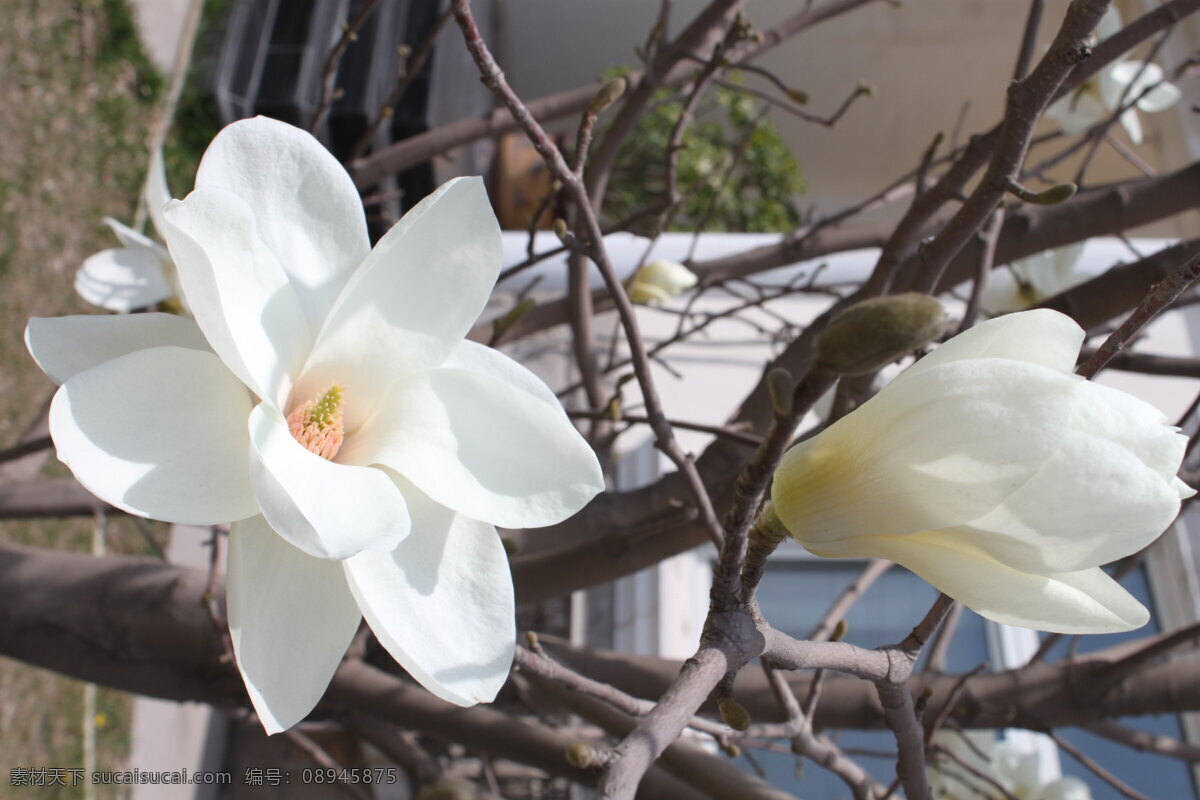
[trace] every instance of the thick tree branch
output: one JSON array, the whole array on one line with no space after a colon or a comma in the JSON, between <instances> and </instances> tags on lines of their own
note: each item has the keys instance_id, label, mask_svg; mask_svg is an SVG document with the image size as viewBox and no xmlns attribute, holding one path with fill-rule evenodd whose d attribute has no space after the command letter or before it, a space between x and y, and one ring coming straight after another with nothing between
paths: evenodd
<instances>
[{"instance_id":1,"label":"thick tree branch","mask_svg":"<svg viewBox=\"0 0 1200 800\"><path fill-rule=\"evenodd\" d=\"M116 556L99 557L0 544L0 654L118 689L167 699L205 702L225 707L245 705L244 689L232 666L222 661L222 647L201 602L207 575L152 559ZM1200 683L1194 680L1195 664L1184 660L1150 664L1112 684L1107 668L1145 644L1145 640L1066 662L1040 663L1019 669L970 677L958 694L953 717L971 728L1085 726L1123 716L1200 710ZM574 670L636 697L659 697L679 672L679 661L574 648L544 635L539 641L553 657ZM872 686L862 680L835 676L826 681L814 723L817 728L881 728L884 722ZM370 702L351 709L419 730L421 714L459 712L457 725L470 726L474 709L457 709L435 699L415 685L389 686L390 706ZM757 720L785 722L763 675L744 670L735 687L736 696ZM914 696L930 689L930 712L939 709L958 683L957 676L922 673L907 681ZM809 677L794 673L788 681L798 696L807 694ZM334 684L356 680L343 666ZM444 731L454 725L447 716Z\"/></svg>"}]
</instances>

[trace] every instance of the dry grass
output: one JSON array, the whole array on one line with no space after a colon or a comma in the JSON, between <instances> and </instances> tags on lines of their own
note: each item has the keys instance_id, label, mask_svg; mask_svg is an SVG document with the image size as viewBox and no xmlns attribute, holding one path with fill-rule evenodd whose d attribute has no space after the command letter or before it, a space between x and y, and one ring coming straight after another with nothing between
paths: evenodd
<instances>
[{"instance_id":1,"label":"dry grass","mask_svg":"<svg viewBox=\"0 0 1200 800\"><path fill-rule=\"evenodd\" d=\"M102 222L103 216L131 219L146 160L144 141L160 80L148 68L132 34L123 0L0 0L0 103L4 109L0 131L0 446L11 445L34 420L53 388L28 357L21 338L28 317L90 312L71 288L75 270L86 255L116 244ZM78 767L82 765L83 684L0 658L0 797L81 797L81 789L22 789L8 786L11 767ZM117 768L128 754L130 702L122 693L101 691L97 708L98 767ZM0 524L0 540L86 552L92 537L92 520ZM139 540L127 525L115 525L113 544L121 550L137 549ZM98 797L124 797L117 787L99 787Z\"/></svg>"}]
</instances>

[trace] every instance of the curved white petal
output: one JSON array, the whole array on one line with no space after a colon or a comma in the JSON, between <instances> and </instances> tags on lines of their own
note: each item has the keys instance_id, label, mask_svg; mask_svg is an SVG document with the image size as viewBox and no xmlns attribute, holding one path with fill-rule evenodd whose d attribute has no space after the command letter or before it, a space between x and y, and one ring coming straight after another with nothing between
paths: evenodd
<instances>
[{"instance_id":1,"label":"curved white petal","mask_svg":"<svg viewBox=\"0 0 1200 800\"><path fill-rule=\"evenodd\" d=\"M250 476L259 505L270 526L292 544L314 557L342 559L364 550L392 550L410 531L410 520L404 497L388 475L380 469L331 462L307 450L292 437L285 419L267 404L261 403L249 414L249 427L253 448Z\"/></svg>"},{"instance_id":2,"label":"curved white petal","mask_svg":"<svg viewBox=\"0 0 1200 800\"><path fill-rule=\"evenodd\" d=\"M507 558L493 526L452 513L409 485L404 488L413 517L414 533L390 553L365 552L343 562L350 587L371 628L387 650L417 681L439 698L464 707L493 700L506 679L513 660L515 633L513 588Z\"/></svg>"},{"instance_id":3,"label":"curved white petal","mask_svg":"<svg viewBox=\"0 0 1200 800\"><path fill-rule=\"evenodd\" d=\"M951 529L904 537L878 536L854 537L817 548L806 545L815 554L830 557L877 557L895 561L986 618L1004 624L1062 633L1109 633L1137 629L1148 621L1149 613L1136 599L1098 568L1047 575L1022 572L999 562L971 546L963 532Z\"/></svg>"},{"instance_id":4,"label":"curved white petal","mask_svg":"<svg viewBox=\"0 0 1200 800\"><path fill-rule=\"evenodd\" d=\"M886 387L886 391L934 367L954 361L983 358L1006 359L1042 365L1061 372L1072 373L1084 338L1084 332L1069 316L1047 309L1036 309L985 321L954 337L917 362Z\"/></svg>"},{"instance_id":5,"label":"curved white petal","mask_svg":"<svg viewBox=\"0 0 1200 800\"><path fill-rule=\"evenodd\" d=\"M1010 566L1029 572L1064 572L1099 566L1138 551L1158 537L1177 516L1181 499L1170 481L1144 465L1128 450L1102 438L1072 432L1039 471L995 509L964 528L975 544ZM1184 437L1172 433L1185 445Z\"/></svg>"},{"instance_id":6,"label":"curved white petal","mask_svg":"<svg viewBox=\"0 0 1200 800\"><path fill-rule=\"evenodd\" d=\"M272 530L261 515L233 524L230 534L226 587L228 622L237 663L255 709L268 735L280 732L301 721L320 700L356 632L362 616L347 585L342 567L337 561L314 558L291 546Z\"/></svg>"},{"instance_id":7,"label":"curved white petal","mask_svg":"<svg viewBox=\"0 0 1200 800\"><path fill-rule=\"evenodd\" d=\"M1182 92L1173 84L1164 81L1154 86L1142 95L1137 103L1137 108L1141 111L1147 113L1158 113L1175 105L1182 97Z\"/></svg>"},{"instance_id":8,"label":"curved white petal","mask_svg":"<svg viewBox=\"0 0 1200 800\"><path fill-rule=\"evenodd\" d=\"M196 177L195 188L217 188L233 193L254 210L259 235L288 276L303 309L309 327L315 333L350 276L370 250L364 214L358 192L344 168L315 138L298 128L263 116L230 124L217 135L204 154Z\"/></svg>"},{"instance_id":9,"label":"curved white petal","mask_svg":"<svg viewBox=\"0 0 1200 800\"><path fill-rule=\"evenodd\" d=\"M149 237L125 225L116 219L106 216L103 220L124 247L131 248L143 248L156 252L165 260L169 260L169 254L163 246Z\"/></svg>"},{"instance_id":10,"label":"curved white petal","mask_svg":"<svg viewBox=\"0 0 1200 800\"><path fill-rule=\"evenodd\" d=\"M1126 95L1126 102L1136 99L1147 89L1162 82L1164 76L1161 67L1153 63L1149 63L1139 60L1125 60L1112 64L1109 68L1109 77L1116 84L1128 88Z\"/></svg>"},{"instance_id":11,"label":"curved white petal","mask_svg":"<svg viewBox=\"0 0 1200 800\"><path fill-rule=\"evenodd\" d=\"M1093 796L1088 785L1081 780L1072 776L1064 776L1042 788L1042 800L1093 800Z\"/></svg>"},{"instance_id":12,"label":"curved white petal","mask_svg":"<svg viewBox=\"0 0 1200 800\"><path fill-rule=\"evenodd\" d=\"M1045 116L1058 122L1063 133L1067 135L1076 135L1084 132L1103 120L1108 116L1109 110L1096 93L1088 88L1084 88L1061 98L1050 105L1045 112Z\"/></svg>"},{"instance_id":13,"label":"curved white petal","mask_svg":"<svg viewBox=\"0 0 1200 800\"><path fill-rule=\"evenodd\" d=\"M61 384L76 374L121 356L149 348L170 346L210 352L207 343L199 329L192 320L166 313L147 313L121 316L101 315L81 315L51 318L31 318L25 332L26 347L42 370L57 383Z\"/></svg>"},{"instance_id":14,"label":"curved white petal","mask_svg":"<svg viewBox=\"0 0 1200 800\"><path fill-rule=\"evenodd\" d=\"M448 182L413 208L385 235L349 281L321 331L297 389L298 396L312 396L334 381L344 385L352 396L380 398L392 382L408 374L440 366L483 310L500 268L502 247L498 225L480 178L462 178ZM354 428L370 410L347 407L347 426Z\"/></svg>"},{"instance_id":15,"label":"curved white petal","mask_svg":"<svg viewBox=\"0 0 1200 800\"><path fill-rule=\"evenodd\" d=\"M539 527L561 521L575 513L603 488L603 479L595 453L567 419L543 400L483 373L456 369L439 369L410 378L395 388L380 406L387 411L374 416L346 445L340 456L349 463L381 463L396 470L436 501L466 516L510 528Z\"/></svg>"},{"instance_id":16,"label":"curved white petal","mask_svg":"<svg viewBox=\"0 0 1200 800\"><path fill-rule=\"evenodd\" d=\"M191 310L213 348L230 369L261 398L282 408L290 392L292 378L297 375L313 339L295 291L274 255L259 237L258 214L236 195L214 188L194 190L184 201L172 201L164 213L167 239Z\"/></svg>"},{"instance_id":17,"label":"curved white petal","mask_svg":"<svg viewBox=\"0 0 1200 800\"><path fill-rule=\"evenodd\" d=\"M1119 12L1115 7L1110 5L1103 15L1098 23L1095 31L1097 38L1101 41L1106 40L1122 29L1123 23Z\"/></svg>"},{"instance_id":18,"label":"curved white petal","mask_svg":"<svg viewBox=\"0 0 1200 800\"><path fill-rule=\"evenodd\" d=\"M1087 241L1081 241L1050 250L1050 265L1047 271L1045 281L1040 288L1048 298L1086 281L1090 277L1085 273L1075 269Z\"/></svg>"},{"instance_id":19,"label":"curved white petal","mask_svg":"<svg viewBox=\"0 0 1200 800\"><path fill-rule=\"evenodd\" d=\"M1005 314L1024 309L1030 304L1029 299L1023 292L1012 270L1002 267L991 270L988 275L986 284L981 295L980 305L989 314L994 315Z\"/></svg>"},{"instance_id":20,"label":"curved white petal","mask_svg":"<svg viewBox=\"0 0 1200 800\"><path fill-rule=\"evenodd\" d=\"M112 311L127 312L137 308L143 308L171 297L175 293L164 275L164 264L157 251L140 246L100 251L88 257L77 272L74 287L79 295L89 303Z\"/></svg>"},{"instance_id":21,"label":"curved white petal","mask_svg":"<svg viewBox=\"0 0 1200 800\"><path fill-rule=\"evenodd\" d=\"M1038 365L997 358L956 361L931 368L907 380L897 379L864 405L817 436L787 451L776 473L771 495L780 519L803 544L816 544L862 535L907 535L930 529L965 525L992 511L1034 475L1058 449L1074 414L1073 394L1085 381ZM984 325L1012 318L1004 316Z\"/></svg>"},{"instance_id":22,"label":"curved white petal","mask_svg":"<svg viewBox=\"0 0 1200 800\"><path fill-rule=\"evenodd\" d=\"M143 195L148 214L155 229L160 237L165 237L165 222L163 218L163 212L167 204L172 198L167 181L162 149L158 147L153 150L143 190Z\"/></svg>"},{"instance_id":23,"label":"curved white petal","mask_svg":"<svg viewBox=\"0 0 1200 800\"><path fill-rule=\"evenodd\" d=\"M545 402L565 417L566 412L556 395L539 377L523 365L494 348L465 339L456 345L442 367L449 369L461 369L490 376L509 384Z\"/></svg>"},{"instance_id":24,"label":"curved white petal","mask_svg":"<svg viewBox=\"0 0 1200 800\"><path fill-rule=\"evenodd\" d=\"M1133 145L1138 145L1143 142L1143 130L1135 108L1130 108L1121 114L1119 120L1122 126L1126 131Z\"/></svg>"},{"instance_id":25,"label":"curved white petal","mask_svg":"<svg viewBox=\"0 0 1200 800\"><path fill-rule=\"evenodd\" d=\"M629 285L629 297L633 303L664 302L695 286L698 281L698 277L682 264L665 260L657 260L640 268L634 276Z\"/></svg>"},{"instance_id":26,"label":"curved white petal","mask_svg":"<svg viewBox=\"0 0 1200 800\"><path fill-rule=\"evenodd\" d=\"M205 525L243 519L258 513L247 470L249 443L244 424L252 403L247 390L212 353L177 347L157 347L124 355L70 377L55 395L49 414L49 427L60 458L84 486L106 502L134 514L171 522Z\"/></svg>"}]
</instances>

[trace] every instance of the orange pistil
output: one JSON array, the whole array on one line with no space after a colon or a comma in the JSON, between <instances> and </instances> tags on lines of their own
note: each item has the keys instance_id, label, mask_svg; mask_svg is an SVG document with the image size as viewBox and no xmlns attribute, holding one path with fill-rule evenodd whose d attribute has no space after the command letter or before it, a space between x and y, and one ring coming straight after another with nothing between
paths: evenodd
<instances>
[{"instance_id":1,"label":"orange pistil","mask_svg":"<svg viewBox=\"0 0 1200 800\"><path fill-rule=\"evenodd\" d=\"M306 449L328 460L332 460L338 451L344 439L344 431L342 405L343 401L343 392L341 387L335 384L328 389L319 399L308 401L296 407L288 414L287 419L290 433Z\"/></svg>"}]
</instances>

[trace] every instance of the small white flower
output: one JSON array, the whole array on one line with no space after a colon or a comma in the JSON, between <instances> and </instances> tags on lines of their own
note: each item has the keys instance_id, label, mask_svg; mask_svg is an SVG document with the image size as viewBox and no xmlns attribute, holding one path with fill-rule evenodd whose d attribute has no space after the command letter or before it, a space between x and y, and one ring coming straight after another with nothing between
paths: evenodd
<instances>
[{"instance_id":1,"label":"small white flower","mask_svg":"<svg viewBox=\"0 0 1200 800\"><path fill-rule=\"evenodd\" d=\"M74 285L78 294L89 303L108 310L122 313L149 306L179 296L174 264L166 248L144 235L112 218L105 218L105 222L120 241L122 247L100 251L87 258L77 272ZM155 229L162 236L164 228L162 209L170 198L161 151L156 150L152 155L143 192L144 201Z\"/></svg>"},{"instance_id":2,"label":"small white flower","mask_svg":"<svg viewBox=\"0 0 1200 800\"><path fill-rule=\"evenodd\" d=\"M1144 134L1136 112L1156 113L1173 106L1181 97L1181 91L1172 84L1163 80L1163 71L1157 65L1136 60L1118 60L1110 63L1071 94L1061 98L1046 110L1046 116L1057 121L1062 131L1069 135L1079 134L1104 120L1124 103L1136 100L1135 104L1120 115L1120 121L1134 144L1142 144ZM1096 35L1102 42L1121 30L1123 24L1115 7L1110 7L1097 26Z\"/></svg>"},{"instance_id":3,"label":"small white flower","mask_svg":"<svg viewBox=\"0 0 1200 800\"><path fill-rule=\"evenodd\" d=\"M658 260L642 266L635 274L629 285L629 297L632 302L642 304L654 302L665 302L696 285L698 281L696 275L680 263L664 260Z\"/></svg>"},{"instance_id":4,"label":"small white flower","mask_svg":"<svg viewBox=\"0 0 1200 800\"><path fill-rule=\"evenodd\" d=\"M1077 778L1068 775L1044 784L1040 778L1040 754L1022 751L1008 742L995 743L991 731L967 731L964 735L940 729L932 742L954 755L944 755L926 770L933 800L1004 800L1004 796L996 787L964 767L963 763L993 779L1010 796L1022 800L1093 800L1087 784Z\"/></svg>"},{"instance_id":5,"label":"small white flower","mask_svg":"<svg viewBox=\"0 0 1200 800\"><path fill-rule=\"evenodd\" d=\"M494 350L462 340L489 297L500 267L501 236L480 179L452 180L416 206L371 249L360 199L348 174L314 138L292 126L262 118L232 124L218 135L203 158L192 195L167 205L164 231L195 321L167 314L31 319L26 343L43 370L62 384L50 410L50 427L60 458L92 492L130 513L174 522L212 524L232 521L227 582L228 617L239 668L265 729L273 733L299 722L319 700L364 615L384 647L429 691L459 706L492 700L508 675L515 639L513 588L504 549L493 526L536 527L571 516L604 487L598 462L549 389L528 370Z\"/></svg>"},{"instance_id":6,"label":"small white flower","mask_svg":"<svg viewBox=\"0 0 1200 800\"><path fill-rule=\"evenodd\" d=\"M912 366L861 407L786 454L773 481L772 500L779 519L810 552L827 557L878 557L895 561L984 616L1001 623L1067 633L1110 632L1138 628L1148 620L1147 610L1098 567L1141 549L1159 535L1176 517L1182 499L1195 493L1176 477L1187 442L1157 409L1125 393L1082 379L1072 373L1085 333L1068 317L1046 309L997 317L955 337Z\"/></svg>"},{"instance_id":7,"label":"small white flower","mask_svg":"<svg viewBox=\"0 0 1200 800\"><path fill-rule=\"evenodd\" d=\"M1080 242L1012 261L1008 266L991 270L981 297L981 308L993 315L1022 310L1085 282L1091 278L1090 274L1076 269L1085 244Z\"/></svg>"}]
</instances>

